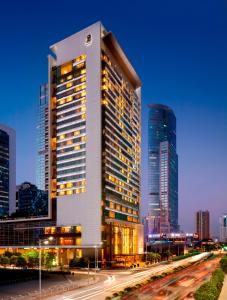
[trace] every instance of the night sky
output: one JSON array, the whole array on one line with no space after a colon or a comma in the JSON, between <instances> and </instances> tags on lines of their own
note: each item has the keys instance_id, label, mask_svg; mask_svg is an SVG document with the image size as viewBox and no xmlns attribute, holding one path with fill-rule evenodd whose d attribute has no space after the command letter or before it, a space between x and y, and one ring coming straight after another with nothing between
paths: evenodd
<instances>
[{"instance_id":1,"label":"night sky","mask_svg":"<svg viewBox=\"0 0 227 300\"><path fill-rule=\"evenodd\" d=\"M113 31L141 78L143 83L142 96L143 105L142 120L142 181L143 201L146 201L147 169L147 103L160 103L168 105L174 110L177 118L177 146L179 158L179 203L180 225L183 230L193 231L195 220L194 214L197 209L209 209L211 214L213 234L218 235L218 218L221 213L227 212L227 20L227 2L223 0L157 1L150 0L146 1L81 1L47 0L31 1L2 1L0 8L0 35L1 75L0 73L1 97L0 123L5 123L17 130L17 184L26 181L35 182L35 139L36 113L39 89L39 85L47 80L47 56L49 52L49 46L99 20L103 23L107 30Z\"/></svg>"}]
</instances>

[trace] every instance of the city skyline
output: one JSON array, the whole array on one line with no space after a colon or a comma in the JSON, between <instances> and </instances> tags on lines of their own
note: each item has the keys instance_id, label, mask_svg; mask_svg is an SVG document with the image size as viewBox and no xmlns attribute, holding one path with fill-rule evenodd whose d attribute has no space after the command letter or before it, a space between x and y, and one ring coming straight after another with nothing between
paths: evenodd
<instances>
[{"instance_id":1,"label":"city skyline","mask_svg":"<svg viewBox=\"0 0 227 300\"><path fill-rule=\"evenodd\" d=\"M171 106L175 112L178 119L179 188L180 224L184 230L193 229L193 220L194 212L198 209L209 209L214 223L218 224L218 217L225 211L224 206L226 191L224 184L226 177L226 155L226 142L224 138L227 128L224 122L226 117L226 101L224 82L226 77L224 73L227 63L224 54L226 43L220 39L224 33L224 11L221 15L221 7L212 7L211 2L206 2L202 20L199 20L202 7L196 7L199 11L194 13L194 23L190 19L182 20L179 15L180 11L188 8L180 6L176 13L176 18L168 29L167 22L149 23L143 34L139 32L140 28L134 27L132 21L126 18L125 25L121 28L110 18L102 17L103 12L94 11L86 21L81 18L68 22L65 26L58 25L56 30L48 18L48 30L44 30L47 19L46 12L41 11L43 24L40 28L27 28L25 22L21 22L16 32L12 34L9 26L7 36L3 34L4 44L13 49L12 44L19 39L26 39L25 43L17 47L21 60L6 60L2 65L6 73L2 79L4 88L3 95L7 101L4 101L0 116L1 122L15 128L17 132L17 182L30 181L35 182L35 117L39 85L47 80L44 74L47 66L46 53L49 44L58 40L91 24L100 18L106 26L113 29L142 78L143 84L143 146L142 150L143 160L143 198L146 194L146 180L147 120L145 107L148 103L157 102ZM15 71L18 81L17 89L8 96L7 91L10 87L7 73L17 66ZM183 23L181 30L175 27L180 18ZM30 75L29 70L31 62L35 68ZM152 9L160 14L158 5ZM17 9L22 12L24 3ZM34 31L39 37L36 42ZM212 201L216 203L217 209L212 205ZM15 15L14 23L20 15ZM159 33L163 39L155 36ZM27 18L35 17L32 13ZM212 11L213 19L209 19ZM163 14L167 13L168 5ZM1 53L6 56L3 48ZM56 10L61 10L57 4ZM171 41L167 35L171 35ZM136 36L132 35L135 30ZM2 17L3 22L7 20Z\"/></svg>"}]
</instances>

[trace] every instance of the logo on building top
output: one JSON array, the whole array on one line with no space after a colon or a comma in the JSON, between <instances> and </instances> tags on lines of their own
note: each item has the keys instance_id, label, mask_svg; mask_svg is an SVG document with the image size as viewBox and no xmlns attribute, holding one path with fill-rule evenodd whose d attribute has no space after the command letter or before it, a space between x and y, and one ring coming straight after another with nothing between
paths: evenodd
<instances>
[{"instance_id":1,"label":"logo on building top","mask_svg":"<svg viewBox=\"0 0 227 300\"><path fill-rule=\"evenodd\" d=\"M90 46L92 43L92 35L90 34L88 34L86 38L85 43L86 46Z\"/></svg>"}]
</instances>

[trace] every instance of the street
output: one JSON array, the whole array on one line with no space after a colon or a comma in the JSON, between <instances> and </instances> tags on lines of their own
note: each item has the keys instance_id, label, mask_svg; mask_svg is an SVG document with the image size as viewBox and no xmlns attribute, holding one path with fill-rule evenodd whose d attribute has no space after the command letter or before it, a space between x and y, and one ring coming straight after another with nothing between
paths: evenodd
<instances>
[{"instance_id":1,"label":"street","mask_svg":"<svg viewBox=\"0 0 227 300\"><path fill-rule=\"evenodd\" d=\"M134 300L138 299L143 300L147 300L152 298L152 300L162 300L160 299L173 300L177 299L180 300L185 300L194 299L193 294L201 284L209 278L211 274L216 268L220 259L213 259L215 260L207 261L203 262L198 265L194 265L184 270L180 271L176 274L169 275L164 278L148 284L144 286L133 292L131 295L123 297L122 300Z\"/></svg>"},{"instance_id":2,"label":"street","mask_svg":"<svg viewBox=\"0 0 227 300\"><path fill-rule=\"evenodd\" d=\"M129 286L142 282L146 279L154 275L162 273L173 269L179 266L186 265L191 262L195 262L199 261L203 259L209 255L209 253L203 253L192 257L168 264L160 264L144 270L139 270L138 272L112 271L103 271L104 274L109 274L108 279L92 286L88 286L72 292L67 292L61 295L56 295L45 299L52 300L67 300L71 299L82 300L92 299L99 300L105 299L107 296L111 296L114 292L118 292ZM164 297L159 299L165 299Z\"/></svg>"}]
</instances>

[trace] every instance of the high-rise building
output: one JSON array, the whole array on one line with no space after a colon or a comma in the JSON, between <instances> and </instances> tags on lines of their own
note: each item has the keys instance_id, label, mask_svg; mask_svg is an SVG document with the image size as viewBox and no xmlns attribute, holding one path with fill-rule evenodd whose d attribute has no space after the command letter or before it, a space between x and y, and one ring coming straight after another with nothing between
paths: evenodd
<instances>
[{"instance_id":1,"label":"high-rise building","mask_svg":"<svg viewBox=\"0 0 227 300\"><path fill-rule=\"evenodd\" d=\"M68 226L79 225L81 229L81 237L80 244L84 247L98 247L103 248L103 256L134 255L143 252L143 234L140 222L140 148L141 140L140 125L141 103L140 91L141 81L112 33L106 31L100 22L99 22L53 45L51 49L54 54L49 56L49 63L50 153L50 176L49 180L50 194L50 207L56 201L57 214L56 218L57 226ZM65 243L72 244L73 240L68 239Z\"/></svg>"},{"instance_id":2,"label":"high-rise building","mask_svg":"<svg viewBox=\"0 0 227 300\"><path fill-rule=\"evenodd\" d=\"M149 191L146 216L148 227L148 234L167 234L171 232L176 232L179 230L178 221L178 157L176 151L176 118L174 112L169 107L159 104L151 104L149 107L148 132L148 193Z\"/></svg>"},{"instance_id":3,"label":"high-rise building","mask_svg":"<svg viewBox=\"0 0 227 300\"><path fill-rule=\"evenodd\" d=\"M33 216L37 217L40 216L47 216L48 212L48 193L47 191L39 190L35 185L30 183L31 182L24 182L19 186L17 194L18 194L18 209L17 214L18 212L20 216L32 217Z\"/></svg>"},{"instance_id":4,"label":"high-rise building","mask_svg":"<svg viewBox=\"0 0 227 300\"><path fill-rule=\"evenodd\" d=\"M225 215L220 216L219 221L219 227L220 237L219 235L220 242L227 242L227 214L223 214Z\"/></svg>"},{"instance_id":5,"label":"high-rise building","mask_svg":"<svg viewBox=\"0 0 227 300\"><path fill-rule=\"evenodd\" d=\"M0 217L7 217L16 210L16 136L14 130L4 125L0 124Z\"/></svg>"},{"instance_id":6,"label":"high-rise building","mask_svg":"<svg viewBox=\"0 0 227 300\"><path fill-rule=\"evenodd\" d=\"M20 247L32 247L37 246L39 239L53 236L59 261L66 265L72 257L92 256L96 253L104 261L116 261L126 264L136 261L143 252L143 227L140 223L140 154L141 140L140 125L141 103L140 91L141 81L112 33L106 31L100 22L99 22L57 43L50 48L54 55L49 55L49 67L48 90L43 93L48 95L48 113L46 113L46 100L44 104L45 109L40 114L41 124L45 124L39 136L43 142L40 148L40 155L46 154L46 133L48 137L48 186L49 190L48 205L48 216L34 217L12 220L0 221L0 245L12 245ZM47 167L44 159L40 165ZM46 175L38 177L44 179ZM47 122L50 127L46 129ZM18 198L18 210L20 205ZM41 175L45 174L42 169ZM18 186L18 197L20 191Z\"/></svg>"},{"instance_id":7,"label":"high-rise building","mask_svg":"<svg viewBox=\"0 0 227 300\"><path fill-rule=\"evenodd\" d=\"M200 240L207 239L211 238L210 237L210 221L209 212L208 210L204 211L200 210L201 211L196 212L196 232L198 235Z\"/></svg>"},{"instance_id":8,"label":"high-rise building","mask_svg":"<svg viewBox=\"0 0 227 300\"><path fill-rule=\"evenodd\" d=\"M38 106L37 119L37 126L36 147L37 151L36 162L36 184L39 190L48 191L49 177L49 120L48 97L48 84L44 84L40 86L40 90Z\"/></svg>"}]
</instances>

